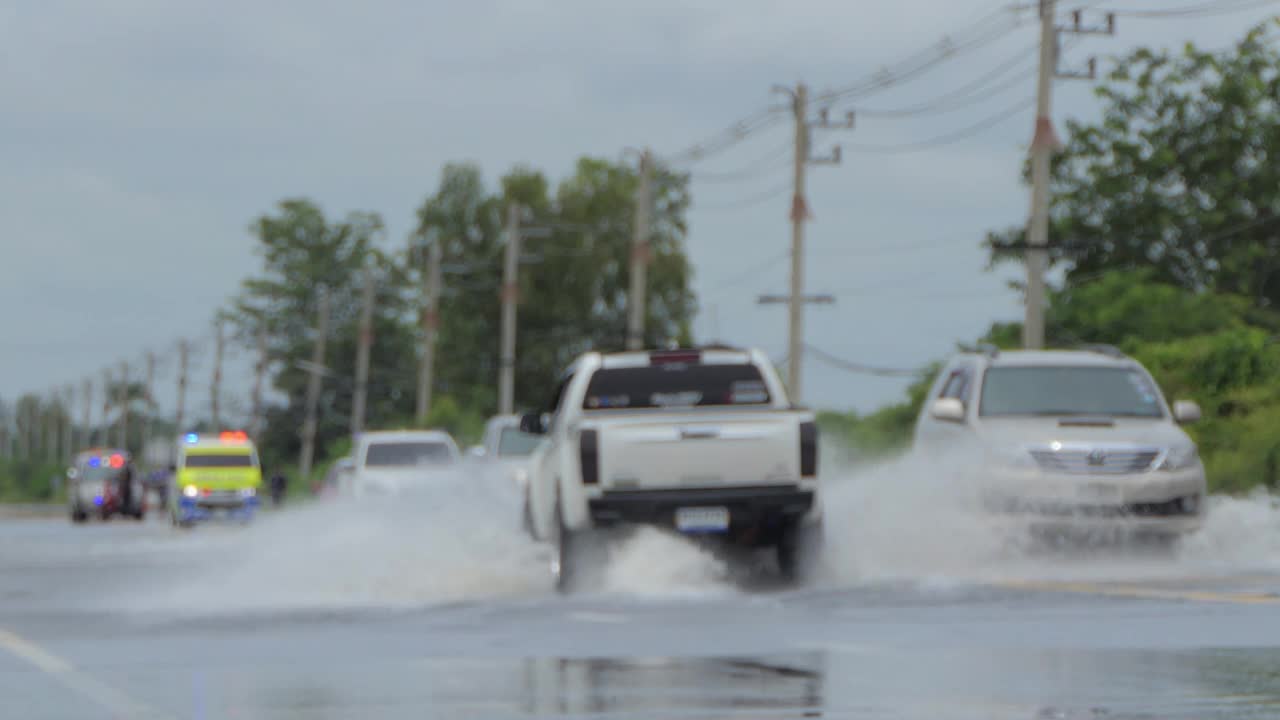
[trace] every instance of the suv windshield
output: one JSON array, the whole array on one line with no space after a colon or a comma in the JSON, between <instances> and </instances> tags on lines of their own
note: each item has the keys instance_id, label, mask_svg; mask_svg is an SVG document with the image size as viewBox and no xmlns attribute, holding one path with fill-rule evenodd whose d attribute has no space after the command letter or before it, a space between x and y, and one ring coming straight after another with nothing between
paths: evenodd
<instances>
[{"instance_id":1,"label":"suv windshield","mask_svg":"<svg viewBox=\"0 0 1280 720\"><path fill-rule=\"evenodd\" d=\"M583 408L589 410L713 406L757 406L770 404L771 399L767 387L758 369L752 364L672 364L650 366L603 369L595 372L590 381Z\"/></svg>"},{"instance_id":2,"label":"suv windshield","mask_svg":"<svg viewBox=\"0 0 1280 720\"><path fill-rule=\"evenodd\" d=\"M449 463L454 457L448 445L442 442L404 441L406 442L383 442L373 443L368 446L364 463L366 467L399 467L423 465L427 464L434 465Z\"/></svg>"},{"instance_id":3,"label":"suv windshield","mask_svg":"<svg viewBox=\"0 0 1280 720\"><path fill-rule=\"evenodd\" d=\"M501 457L520 457L530 455L536 448L541 439L540 437L526 433L514 427L502 428L498 441L497 455Z\"/></svg>"},{"instance_id":4,"label":"suv windshield","mask_svg":"<svg viewBox=\"0 0 1280 720\"><path fill-rule=\"evenodd\" d=\"M1158 418L1163 416L1158 391L1144 374L1132 368L1075 366L1040 366L1036 367L995 367L987 370L982 390L979 415L984 417L1086 415L1142 417Z\"/></svg>"}]
</instances>

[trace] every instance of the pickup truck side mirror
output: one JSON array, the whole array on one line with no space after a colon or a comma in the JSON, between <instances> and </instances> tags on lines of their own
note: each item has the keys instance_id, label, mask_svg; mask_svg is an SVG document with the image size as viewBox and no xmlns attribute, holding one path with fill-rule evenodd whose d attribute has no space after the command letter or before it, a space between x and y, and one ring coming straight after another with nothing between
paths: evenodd
<instances>
[{"instance_id":1,"label":"pickup truck side mirror","mask_svg":"<svg viewBox=\"0 0 1280 720\"><path fill-rule=\"evenodd\" d=\"M961 400L954 398L940 398L934 402L931 409L931 413L934 418L940 421L947 422L960 423L964 422L966 413L964 404Z\"/></svg>"},{"instance_id":2,"label":"pickup truck side mirror","mask_svg":"<svg viewBox=\"0 0 1280 720\"><path fill-rule=\"evenodd\" d=\"M528 434L537 435L545 434L547 429L547 416L542 413L528 413L521 416L519 426L521 431Z\"/></svg>"},{"instance_id":3,"label":"pickup truck side mirror","mask_svg":"<svg viewBox=\"0 0 1280 720\"><path fill-rule=\"evenodd\" d=\"M1201 409L1197 403L1190 401L1176 401L1173 410L1175 420L1181 424L1188 424L1198 422L1201 418L1202 414Z\"/></svg>"}]
</instances>

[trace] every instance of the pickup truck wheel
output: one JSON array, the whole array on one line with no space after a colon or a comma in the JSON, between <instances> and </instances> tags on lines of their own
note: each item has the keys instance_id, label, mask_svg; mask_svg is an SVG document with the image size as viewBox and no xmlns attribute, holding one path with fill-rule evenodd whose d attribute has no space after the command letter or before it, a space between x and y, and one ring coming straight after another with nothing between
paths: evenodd
<instances>
[{"instance_id":1,"label":"pickup truck wheel","mask_svg":"<svg viewBox=\"0 0 1280 720\"><path fill-rule=\"evenodd\" d=\"M823 529L821 523L802 523L797 521L786 528L783 532L776 547L779 569L784 579L792 583L803 582L811 577L817 567L823 544Z\"/></svg>"}]
</instances>

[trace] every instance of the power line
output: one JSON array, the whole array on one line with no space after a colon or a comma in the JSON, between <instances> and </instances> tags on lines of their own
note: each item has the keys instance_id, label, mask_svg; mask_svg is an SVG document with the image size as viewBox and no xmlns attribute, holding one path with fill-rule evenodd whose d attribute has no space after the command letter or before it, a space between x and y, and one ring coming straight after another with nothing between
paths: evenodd
<instances>
[{"instance_id":1,"label":"power line","mask_svg":"<svg viewBox=\"0 0 1280 720\"><path fill-rule=\"evenodd\" d=\"M704 295L708 297L734 287L743 280L774 268L789 255L789 250L783 250L762 261L731 275L729 279L723 281Z\"/></svg>"},{"instance_id":2,"label":"power line","mask_svg":"<svg viewBox=\"0 0 1280 720\"><path fill-rule=\"evenodd\" d=\"M1164 9L1106 9L1118 17L1128 17L1146 19L1185 19L1210 17L1257 9L1277 4L1277 0L1246 0L1238 3L1222 2L1205 2Z\"/></svg>"},{"instance_id":3,"label":"power line","mask_svg":"<svg viewBox=\"0 0 1280 720\"><path fill-rule=\"evenodd\" d=\"M708 211L721 211L741 209L757 205L765 201L779 196L792 190L792 184L789 179L787 182L757 194L733 202L722 204L700 205L694 204L692 209Z\"/></svg>"},{"instance_id":4,"label":"power line","mask_svg":"<svg viewBox=\"0 0 1280 720\"><path fill-rule=\"evenodd\" d=\"M733 182L757 176L764 172L772 171L784 166L790 161L787 157L792 148L792 141L788 139L785 143L767 154L735 170L723 172L697 172L691 173L691 178L696 182Z\"/></svg>"},{"instance_id":5,"label":"power line","mask_svg":"<svg viewBox=\"0 0 1280 720\"><path fill-rule=\"evenodd\" d=\"M994 81L1012 70L1022 67L1029 71L1035 68L1027 63L1029 58L1033 58L1038 48L1038 44L1034 44L1021 50L1007 61L971 82L933 100L902 108L890 109L858 109L857 114L873 117L893 118L945 112L968 107L1000 93L1028 78L1018 74L1006 81L982 90L983 86Z\"/></svg>"},{"instance_id":6,"label":"power line","mask_svg":"<svg viewBox=\"0 0 1280 720\"><path fill-rule=\"evenodd\" d=\"M1017 103L962 129L922 141L891 145L857 144L844 146L849 150L857 152L880 153L902 153L919 151L953 143L979 133L1017 116L1020 112L1035 105L1036 98L1032 96L1020 99Z\"/></svg>"},{"instance_id":7,"label":"power line","mask_svg":"<svg viewBox=\"0 0 1280 720\"><path fill-rule=\"evenodd\" d=\"M884 377L920 377L929 373L931 368L894 368L877 366L846 360L812 345L806 343L805 347L817 358L832 367L854 373Z\"/></svg>"}]
</instances>

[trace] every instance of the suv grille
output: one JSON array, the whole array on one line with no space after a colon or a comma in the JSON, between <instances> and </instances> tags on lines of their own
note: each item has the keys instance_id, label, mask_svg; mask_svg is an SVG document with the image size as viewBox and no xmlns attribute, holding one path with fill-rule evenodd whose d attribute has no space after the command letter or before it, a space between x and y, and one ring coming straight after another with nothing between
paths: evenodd
<instances>
[{"instance_id":1,"label":"suv grille","mask_svg":"<svg viewBox=\"0 0 1280 720\"><path fill-rule=\"evenodd\" d=\"M1139 473L1150 471L1160 451L1143 447L1142 449L1096 449L1033 450L1030 452L1041 468L1047 471L1081 475L1115 475Z\"/></svg>"}]
</instances>

